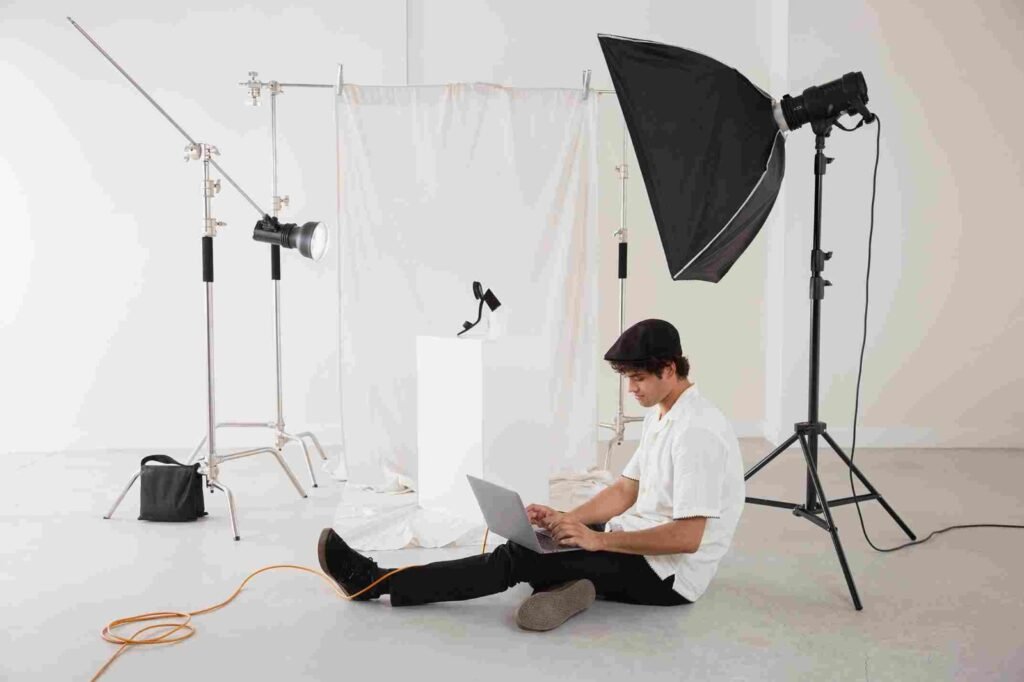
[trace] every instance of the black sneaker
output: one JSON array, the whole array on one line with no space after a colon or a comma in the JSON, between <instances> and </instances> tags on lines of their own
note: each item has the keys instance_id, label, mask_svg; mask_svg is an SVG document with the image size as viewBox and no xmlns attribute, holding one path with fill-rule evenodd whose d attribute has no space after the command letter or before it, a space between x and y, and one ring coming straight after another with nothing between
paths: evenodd
<instances>
[{"instance_id":1,"label":"black sneaker","mask_svg":"<svg viewBox=\"0 0 1024 682\"><path fill-rule=\"evenodd\" d=\"M324 528L320 534L317 551L321 569L335 581L347 596L351 597L388 572L379 568L375 562L352 549L330 528ZM377 598L385 592L381 583L370 590L354 598L353 601L363 601Z\"/></svg>"}]
</instances>

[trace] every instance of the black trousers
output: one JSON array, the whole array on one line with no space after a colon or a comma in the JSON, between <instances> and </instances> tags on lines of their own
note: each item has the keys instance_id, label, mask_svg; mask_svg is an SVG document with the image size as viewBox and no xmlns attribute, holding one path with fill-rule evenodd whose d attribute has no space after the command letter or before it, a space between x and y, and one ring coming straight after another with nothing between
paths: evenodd
<instances>
[{"instance_id":1,"label":"black trousers","mask_svg":"<svg viewBox=\"0 0 1024 682\"><path fill-rule=\"evenodd\" d=\"M388 582L392 606L410 606L445 601L467 600L499 593L521 582L529 583L536 591L575 579L588 578L594 583L598 597L608 600L636 604L667 606L691 603L672 589L674 575L662 581L642 556L604 551L594 552L583 550L546 554L540 554L508 541L489 554L479 554L456 560L436 562L407 569L391 577Z\"/></svg>"}]
</instances>

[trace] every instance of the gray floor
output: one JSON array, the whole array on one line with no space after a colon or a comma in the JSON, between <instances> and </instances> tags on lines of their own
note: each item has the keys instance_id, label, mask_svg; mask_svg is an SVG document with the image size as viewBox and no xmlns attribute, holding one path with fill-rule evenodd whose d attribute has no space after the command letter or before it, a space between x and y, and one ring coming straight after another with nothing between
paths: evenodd
<instances>
[{"instance_id":1,"label":"gray floor","mask_svg":"<svg viewBox=\"0 0 1024 682\"><path fill-rule=\"evenodd\" d=\"M181 645L130 650L113 664L103 680L255 679L260 680L380 679L521 680L526 669L531 680L618 680L636 672L650 680L1024 680L1024 632L1021 627L1024 531L987 529L950 532L918 547L893 554L874 553L863 540L853 505L836 511L837 523L865 609L854 611L827 533L783 510L748 505L730 553L702 601L683 608L647 608L600 602L552 633L521 633L512 621L515 607L530 591L525 584L487 599L398 610L381 602L351 603L338 599L316 577L288 570L260 575L224 610L196 618L197 635ZM207 498L211 516L195 524L148 524L137 521L137 489L110 522L100 518L137 463L136 453L64 453L49 455L6 455L0 486L0 601L4 620L0 633L0 679L88 679L117 648L99 639L102 626L116 617L157 610L196 610L224 600L251 571L274 562L316 566L314 542L320 527L329 525L344 490L330 480L301 500L271 460L254 458L226 464L221 477L237 494L242 542L232 542L221 495ZM860 450L855 460L919 536L949 524L984 521L1024 523L1019 490L1024 474L1024 450ZM750 481L748 495L797 500L804 494L802 459L792 450ZM375 553L382 565L402 565L463 556L472 550L462 548ZM887 547L904 539L876 502L865 505L865 518L875 543ZM849 482L837 458L823 459L823 483L834 498L849 495ZM748 465L769 451L765 441L743 442ZM621 467L629 450L619 450L612 469ZM297 454L290 460L301 473Z\"/></svg>"}]
</instances>

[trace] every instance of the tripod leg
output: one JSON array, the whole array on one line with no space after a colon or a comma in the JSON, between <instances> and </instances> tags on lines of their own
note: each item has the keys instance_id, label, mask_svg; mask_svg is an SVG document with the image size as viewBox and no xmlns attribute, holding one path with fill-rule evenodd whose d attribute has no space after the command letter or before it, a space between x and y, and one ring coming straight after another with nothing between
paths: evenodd
<instances>
[{"instance_id":1,"label":"tripod leg","mask_svg":"<svg viewBox=\"0 0 1024 682\"><path fill-rule=\"evenodd\" d=\"M114 503L108 512L103 518L106 519L110 519L117 508L132 486L139 477L142 471L135 472L135 473Z\"/></svg>"},{"instance_id":2,"label":"tripod leg","mask_svg":"<svg viewBox=\"0 0 1024 682\"><path fill-rule=\"evenodd\" d=\"M912 540L916 540L916 536L878 492L830 436L827 432L823 432L822 435L839 457L846 463L861 482L869 491L871 494L876 495L878 500L882 506L890 515L893 519L909 537Z\"/></svg>"},{"instance_id":3,"label":"tripod leg","mask_svg":"<svg viewBox=\"0 0 1024 682\"><path fill-rule=\"evenodd\" d=\"M233 494L229 489L218 481L208 481L208 485L216 488L224 492L228 499L229 517L233 534L236 541L240 539L237 528L235 513L235 506Z\"/></svg>"},{"instance_id":4,"label":"tripod leg","mask_svg":"<svg viewBox=\"0 0 1024 682\"><path fill-rule=\"evenodd\" d=\"M820 502L838 557L843 572L856 610L862 610L862 606L843 550L839 539L837 529L832 518L827 498L825 496L810 453L809 447L804 436L800 434L799 438L814 488Z\"/></svg>"},{"instance_id":5,"label":"tripod leg","mask_svg":"<svg viewBox=\"0 0 1024 682\"><path fill-rule=\"evenodd\" d=\"M744 480L748 480L752 477L771 461L785 450L796 441L798 436L794 434L768 455L764 458L747 472L744 477Z\"/></svg>"}]
</instances>

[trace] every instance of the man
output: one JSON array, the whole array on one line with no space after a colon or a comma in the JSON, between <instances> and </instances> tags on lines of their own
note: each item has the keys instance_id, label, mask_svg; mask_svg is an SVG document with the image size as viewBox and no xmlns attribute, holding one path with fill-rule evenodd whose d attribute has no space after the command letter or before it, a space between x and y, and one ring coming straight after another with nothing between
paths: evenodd
<instances>
[{"instance_id":1,"label":"man","mask_svg":"<svg viewBox=\"0 0 1024 682\"><path fill-rule=\"evenodd\" d=\"M321 566L349 596L361 601L389 594L392 607L470 599L497 593L524 581L536 590L518 609L516 620L522 629L550 630L589 606L597 596L619 602L667 606L693 603L704 593L729 546L746 498L739 445L724 415L697 392L697 386L689 380L689 362L682 354L678 331L665 320L644 320L626 330L604 356L614 369L628 378L630 393L647 409L640 444L617 482L566 514L535 503L526 508L531 523L548 529L559 543L585 550L541 555L509 541L490 553L403 569L359 594L363 590L390 572L348 547L331 529L323 529L318 547ZM607 522L608 532L597 530Z\"/></svg>"}]
</instances>

